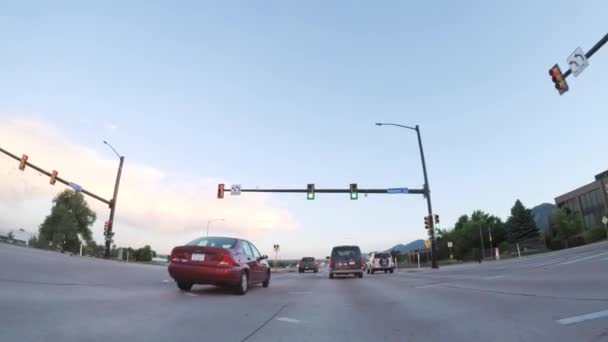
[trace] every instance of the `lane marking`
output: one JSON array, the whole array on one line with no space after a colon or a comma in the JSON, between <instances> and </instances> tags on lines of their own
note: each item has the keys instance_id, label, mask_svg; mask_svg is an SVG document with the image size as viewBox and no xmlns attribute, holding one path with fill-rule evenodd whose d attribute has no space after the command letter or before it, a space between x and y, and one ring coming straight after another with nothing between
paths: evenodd
<instances>
[{"instance_id":1,"label":"lane marking","mask_svg":"<svg viewBox=\"0 0 608 342\"><path fill-rule=\"evenodd\" d=\"M531 267L529 268L543 266L551 264L560 263L558 262L565 260L563 258L559 259L554 259L540 263L528 265L526 265L526 267Z\"/></svg>"},{"instance_id":2,"label":"lane marking","mask_svg":"<svg viewBox=\"0 0 608 342\"><path fill-rule=\"evenodd\" d=\"M302 321L299 320L286 317L277 317L276 320L279 321L285 322L289 323L298 324Z\"/></svg>"},{"instance_id":3,"label":"lane marking","mask_svg":"<svg viewBox=\"0 0 608 342\"><path fill-rule=\"evenodd\" d=\"M575 259L561 263L560 264L560 265L564 265L571 264L581 261L590 259L603 255L608 254L608 251L605 252L589 256L583 258Z\"/></svg>"},{"instance_id":4,"label":"lane marking","mask_svg":"<svg viewBox=\"0 0 608 342\"><path fill-rule=\"evenodd\" d=\"M185 295L193 297L197 297L199 296L193 293L188 292L184 292L184 296Z\"/></svg>"},{"instance_id":5,"label":"lane marking","mask_svg":"<svg viewBox=\"0 0 608 342\"><path fill-rule=\"evenodd\" d=\"M496 275L494 276L488 276L483 278L483 279L488 280L493 280L503 278L506 276L502 275Z\"/></svg>"},{"instance_id":6,"label":"lane marking","mask_svg":"<svg viewBox=\"0 0 608 342\"><path fill-rule=\"evenodd\" d=\"M299 292L295 291L297 292L288 292L288 295L293 295L308 294L312 294L312 292Z\"/></svg>"},{"instance_id":7,"label":"lane marking","mask_svg":"<svg viewBox=\"0 0 608 342\"><path fill-rule=\"evenodd\" d=\"M567 325L579 323L584 321L597 319L601 318L608 317L608 310L602 310L604 311L600 311L572 317L564 318L557 321L559 323L563 325Z\"/></svg>"},{"instance_id":8,"label":"lane marking","mask_svg":"<svg viewBox=\"0 0 608 342\"><path fill-rule=\"evenodd\" d=\"M161 282L165 283L169 283L169 280L166 279Z\"/></svg>"}]
</instances>

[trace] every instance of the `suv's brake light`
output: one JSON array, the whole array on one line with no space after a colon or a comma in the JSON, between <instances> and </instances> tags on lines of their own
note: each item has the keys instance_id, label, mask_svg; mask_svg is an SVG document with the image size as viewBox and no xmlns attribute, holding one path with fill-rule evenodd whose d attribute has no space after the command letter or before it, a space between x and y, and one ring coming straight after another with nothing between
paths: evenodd
<instances>
[{"instance_id":1,"label":"suv's brake light","mask_svg":"<svg viewBox=\"0 0 608 342\"><path fill-rule=\"evenodd\" d=\"M333 265L333 261L331 258L329 261L329 267L332 267Z\"/></svg>"}]
</instances>

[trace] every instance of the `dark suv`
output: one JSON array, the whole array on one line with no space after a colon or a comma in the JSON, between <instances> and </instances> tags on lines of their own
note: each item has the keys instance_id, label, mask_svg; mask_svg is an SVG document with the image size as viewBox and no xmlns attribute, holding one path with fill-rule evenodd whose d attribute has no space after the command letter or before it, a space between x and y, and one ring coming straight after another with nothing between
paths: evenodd
<instances>
[{"instance_id":1,"label":"dark suv","mask_svg":"<svg viewBox=\"0 0 608 342\"><path fill-rule=\"evenodd\" d=\"M311 257L304 257L299 261L298 261L297 265L299 273L303 273L307 271L313 271L314 273L318 273L318 266L316 261L315 258Z\"/></svg>"},{"instance_id":2,"label":"dark suv","mask_svg":"<svg viewBox=\"0 0 608 342\"><path fill-rule=\"evenodd\" d=\"M331 257L327 257L329 260L329 278L333 279L334 275L346 275L350 274L363 278L363 271L365 264L361 254L360 248L357 246L337 246L332 249Z\"/></svg>"}]
</instances>

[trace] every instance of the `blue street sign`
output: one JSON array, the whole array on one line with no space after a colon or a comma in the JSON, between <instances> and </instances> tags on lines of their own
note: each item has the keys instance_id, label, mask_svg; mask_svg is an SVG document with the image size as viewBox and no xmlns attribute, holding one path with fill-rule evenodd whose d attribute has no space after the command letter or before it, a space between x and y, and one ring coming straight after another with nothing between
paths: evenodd
<instances>
[{"instance_id":1,"label":"blue street sign","mask_svg":"<svg viewBox=\"0 0 608 342\"><path fill-rule=\"evenodd\" d=\"M82 191L82 187L79 185L75 183L70 182L69 185L74 191L78 192Z\"/></svg>"},{"instance_id":2,"label":"blue street sign","mask_svg":"<svg viewBox=\"0 0 608 342\"><path fill-rule=\"evenodd\" d=\"M407 194L408 192L408 188L389 188L388 190L387 188L387 193L392 194Z\"/></svg>"}]
</instances>

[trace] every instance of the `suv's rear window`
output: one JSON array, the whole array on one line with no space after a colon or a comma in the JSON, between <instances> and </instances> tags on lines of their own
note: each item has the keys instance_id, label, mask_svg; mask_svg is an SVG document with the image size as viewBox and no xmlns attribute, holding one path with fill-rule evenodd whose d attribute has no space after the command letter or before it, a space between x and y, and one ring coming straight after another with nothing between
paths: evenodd
<instances>
[{"instance_id":1,"label":"suv's rear window","mask_svg":"<svg viewBox=\"0 0 608 342\"><path fill-rule=\"evenodd\" d=\"M311 257L306 257L302 258L302 261L306 262L310 262L315 261L315 259Z\"/></svg>"},{"instance_id":2,"label":"suv's rear window","mask_svg":"<svg viewBox=\"0 0 608 342\"><path fill-rule=\"evenodd\" d=\"M377 259L384 258L389 258L389 255L386 253L376 253L374 257Z\"/></svg>"},{"instance_id":3,"label":"suv's rear window","mask_svg":"<svg viewBox=\"0 0 608 342\"><path fill-rule=\"evenodd\" d=\"M191 246L212 247L228 249L235 247L237 240L232 238L212 237L204 237L193 240L186 245Z\"/></svg>"},{"instance_id":4,"label":"suv's rear window","mask_svg":"<svg viewBox=\"0 0 608 342\"><path fill-rule=\"evenodd\" d=\"M348 259L346 258L351 259L351 258L356 259L360 258L361 254L360 249L357 247L337 247L332 250L332 253L331 258Z\"/></svg>"}]
</instances>

